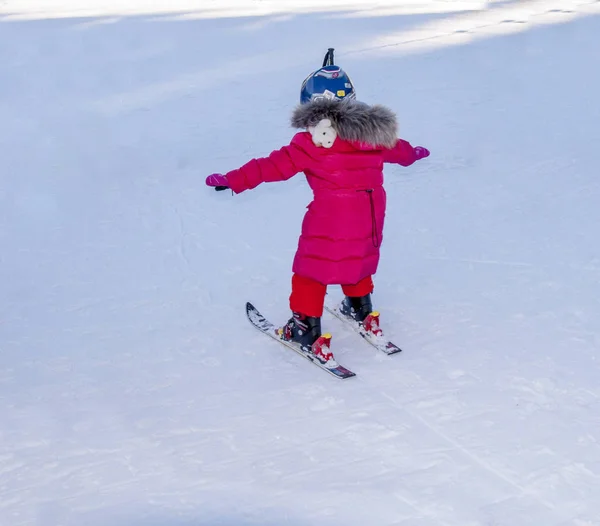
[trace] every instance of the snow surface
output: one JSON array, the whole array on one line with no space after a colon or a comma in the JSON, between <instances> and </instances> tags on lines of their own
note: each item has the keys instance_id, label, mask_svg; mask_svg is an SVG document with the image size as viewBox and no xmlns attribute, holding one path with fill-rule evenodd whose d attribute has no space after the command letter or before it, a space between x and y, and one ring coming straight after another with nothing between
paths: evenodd
<instances>
[{"instance_id":1,"label":"snow surface","mask_svg":"<svg viewBox=\"0 0 600 526\"><path fill-rule=\"evenodd\" d=\"M277 2L228 1L197 3L150 1L87 3L100 17L77 17L80 2L0 1L0 214L0 526L246 526L250 525L331 526L600 526L600 130L600 2L568 1L472 2L429 2L327 2ZM330 316L324 318L338 360L359 376L340 382L258 332L245 320L244 303L250 299L274 322L287 320L290 268L309 191L302 176L237 196L203 187L206 174L229 170L285 144L293 133L287 122L304 76L318 65L330 45L351 75L363 100L387 104L399 113L402 137L431 149L433 156L410 168L390 167L385 171L389 206L375 301L388 335L406 350L398 356L384 357Z\"/></svg>"}]
</instances>

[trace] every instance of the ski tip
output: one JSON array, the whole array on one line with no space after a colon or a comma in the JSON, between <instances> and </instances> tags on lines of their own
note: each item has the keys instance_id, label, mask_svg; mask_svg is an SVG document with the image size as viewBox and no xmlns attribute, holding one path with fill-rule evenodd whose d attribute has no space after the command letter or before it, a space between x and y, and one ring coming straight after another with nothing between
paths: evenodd
<instances>
[{"instance_id":1,"label":"ski tip","mask_svg":"<svg viewBox=\"0 0 600 526\"><path fill-rule=\"evenodd\" d=\"M246 302L246 307L245 311L248 318L252 321L252 317L256 316L258 312L258 311L251 302Z\"/></svg>"}]
</instances>

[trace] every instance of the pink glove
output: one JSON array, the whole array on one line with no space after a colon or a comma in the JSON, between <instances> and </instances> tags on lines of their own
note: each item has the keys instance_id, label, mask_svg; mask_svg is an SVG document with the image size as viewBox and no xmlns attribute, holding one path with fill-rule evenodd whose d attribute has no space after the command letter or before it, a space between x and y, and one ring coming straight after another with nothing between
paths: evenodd
<instances>
[{"instance_id":1,"label":"pink glove","mask_svg":"<svg viewBox=\"0 0 600 526\"><path fill-rule=\"evenodd\" d=\"M224 175L216 173L218 174L212 174L207 177L205 182L207 186L214 187L216 191L220 191L228 189L229 185L227 179Z\"/></svg>"},{"instance_id":2,"label":"pink glove","mask_svg":"<svg viewBox=\"0 0 600 526\"><path fill-rule=\"evenodd\" d=\"M413 151L417 160L427 157L431 154L429 150L425 148L420 146L415 146L417 147L414 147Z\"/></svg>"}]
</instances>

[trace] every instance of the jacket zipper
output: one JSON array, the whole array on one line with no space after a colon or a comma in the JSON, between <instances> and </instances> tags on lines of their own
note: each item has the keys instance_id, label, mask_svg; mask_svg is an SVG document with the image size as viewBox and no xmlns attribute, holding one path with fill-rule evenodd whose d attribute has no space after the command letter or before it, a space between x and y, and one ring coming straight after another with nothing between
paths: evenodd
<instances>
[{"instance_id":1,"label":"jacket zipper","mask_svg":"<svg viewBox=\"0 0 600 526\"><path fill-rule=\"evenodd\" d=\"M380 248L380 241L378 232L377 227L375 209L373 198L373 189L367 189L365 190L357 190L357 192L363 191L367 193L369 197L370 202L372 225L372 243L375 248Z\"/></svg>"}]
</instances>

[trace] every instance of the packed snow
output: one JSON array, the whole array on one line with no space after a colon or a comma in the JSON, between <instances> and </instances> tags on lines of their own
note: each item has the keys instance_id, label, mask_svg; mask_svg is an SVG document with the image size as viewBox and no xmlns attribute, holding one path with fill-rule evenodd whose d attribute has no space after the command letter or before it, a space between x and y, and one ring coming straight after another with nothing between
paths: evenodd
<instances>
[{"instance_id":1,"label":"packed snow","mask_svg":"<svg viewBox=\"0 0 600 526\"><path fill-rule=\"evenodd\" d=\"M291 0L153 1L4 0L0 9L0 526L533 526L598 526L600 522L600 19L600 2L588 0L425 1ZM323 318L337 360L358 376L339 381L253 328L246 318L244 304L250 300L274 323L287 321L292 261L304 211L312 196L303 175L238 195L204 187L207 174L227 171L286 144L294 133L288 122L304 76L320 66L327 47L335 47L337 62L351 75L360 99L396 110L402 138L431 149L432 156L408 168L387 166L388 210L374 302L387 335L404 350L398 355L384 356L330 314Z\"/></svg>"}]
</instances>

